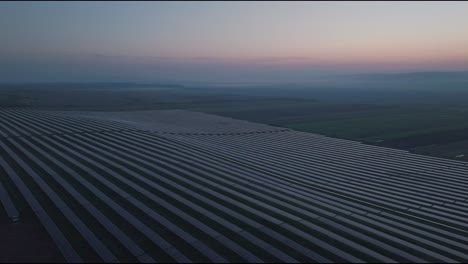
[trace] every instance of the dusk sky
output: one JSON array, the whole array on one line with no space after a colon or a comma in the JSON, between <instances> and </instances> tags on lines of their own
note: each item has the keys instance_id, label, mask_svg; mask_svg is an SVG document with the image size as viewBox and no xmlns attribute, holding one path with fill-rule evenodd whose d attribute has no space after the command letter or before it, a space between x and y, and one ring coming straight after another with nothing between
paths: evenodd
<instances>
[{"instance_id":1,"label":"dusk sky","mask_svg":"<svg viewBox=\"0 0 468 264\"><path fill-rule=\"evenodd\" d=\"M437 71L468 70L468 2L61 2L1 2L0 7L0 81L165 81L262 82L266 81L279 82L303 82L320 75L374 72Z\"/></svg>"}]
</instances>

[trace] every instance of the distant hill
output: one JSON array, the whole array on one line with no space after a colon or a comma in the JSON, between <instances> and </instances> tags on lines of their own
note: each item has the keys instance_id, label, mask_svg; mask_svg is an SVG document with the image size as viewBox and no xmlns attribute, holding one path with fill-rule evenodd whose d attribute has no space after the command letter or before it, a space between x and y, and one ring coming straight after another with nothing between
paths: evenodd
<instances>
[{"instance_id":1,"label":"distant hill","mask_svg":"<svg viewBox=\"0 0 468 264\"><path fill-rule=\"evenodd\" d=\"M344 78L348 78L360 80L377 81L464 81L468 82L468 71L459 71L455 72L416 72L389 74L385 73L381 74L361 74L346 76L348 77L343 76Z\"/></svg>"},{"instance_id":2,"label":"distant hill","mask_svg":"<svg viewBox=\"0 0 468 264\"><path fill-rule=\"evenodd\" d=\"M114 89L118 88L139 87L153 87L176 88L184 88L183 85L174 84L156 83L147 83L125 82L37 82L33 83L0 83L0 88L12 88L10 87L19 88L33 88L37 87L44 88L49 88L72 89L85 89L98 88L100 89L105 88Z\"/></svg>"}]
</instances>

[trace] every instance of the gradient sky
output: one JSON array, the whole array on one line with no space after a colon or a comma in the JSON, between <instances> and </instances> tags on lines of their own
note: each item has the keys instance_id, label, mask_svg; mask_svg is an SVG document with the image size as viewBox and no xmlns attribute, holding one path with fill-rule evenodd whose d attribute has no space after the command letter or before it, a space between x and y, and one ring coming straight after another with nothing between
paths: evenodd
<instances>
[{"instance_id":1,"label":"gradient sky","mask_svg":"<svg viewBox=\"0 0 468 264\"><path fill-rule=\"evenodd\" d=\"M331 74L371 72L391 72L437 70L468 70L468 2L0 2L0 81L67 80L105 80L110 79L186 81L305 81L312 76Z\"/></svg>"}]
</instances>

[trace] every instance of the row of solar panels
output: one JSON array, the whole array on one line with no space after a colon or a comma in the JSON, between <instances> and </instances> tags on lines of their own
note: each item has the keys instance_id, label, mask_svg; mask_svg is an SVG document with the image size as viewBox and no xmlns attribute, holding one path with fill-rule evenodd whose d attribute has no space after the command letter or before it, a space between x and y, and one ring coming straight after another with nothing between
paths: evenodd
<instances>
[{"instance_id":1,"label":"row of solar panels","mask_svg":"<svg viewBox=\"0 0 468 264\"><path fill-rule=\"evenodd\" d=\"M285 174L282 180L311 188L317 187L323 190L330 190L338 195L344 195L352 199L357 199L393 210L401 210L420 213L419 217L431 218L435 221L442 221L460 228L467 228L466 217L463 206L467 200L468 196L466 189L468 185L468 168L465 163L453 162L437 159L427 163L425 158L401 151L388 149L384 151L380 148L353 143L351 148L340 147L338 153L336 147L331 147L324 149L318 149L314 146L325 139L321 136L307 145L307 141L291 132L269 137L247 136L235 139L197 136L193 143L208 149L216 149L216 155L225 153L234 160L241 160L244 165L249 161L253 167L272 173L277 180L281 172ZM289 147L294 144L295 139L299 145L294 150L284 151L265 146L284 144ZM454 207L456 211L448 209L444 207ZM425 211L435 213L427 216ZM359 156L366 152L370 154ZM300 150L305 147L308 151ZM435 205L439 209L432 209ZM393 175L389 173L398 173Z\"/></svg>"},{"instance_id":2,"label":"row of solar panels","mask_svg":"<svg viewBox=\"0 0 468 264\"><path fill-rule=\"evenodd\" d=\"M220 256L216 256L216 253L212 253L211 260L215 261L219 261L224 259ZM67 208L67 207L63 205L59 198L51 194L53 202L54 201L59 201L62 205L58 208ZM214 236L215 236L222 241L226 239L229 241L226 237L222 238L223 237L218 237L218 234L212 232ZM192 238L189 236L191 235L185 235L187 240L191 240L192 243L197 242ZM9 154L13 154L12 153L9 148L5 145L3 145L3 148L5 148ZM201 248L204 253L209 253L209 248L203 248L204 247ZM33 177L36 179L38 177L32 171L28 170L29 174L34 176L34 175L37 177ZM250 260L254 261L258 261L259 259L254 257L250 257ZM45 156L46 158L49 155L45 152L41 152L40 154ZM23 166L28 166L20 161L17 161ZM203 224L199 222L197 224L198 227L203 226ZM285 261L293 260L291 258L284 258ZM60 165L60 163L56 160L50 159L53 161ZM74 174L76 175L72 175L76 178L78 178L81 176ZM12 144L15 144L14 140L12 139L7 140L13 142ZM69 218L72 219L77 219L73 215ZM107 181L107 185L110 186L113 184L108 182ZM62 153L57 153L61 156L65 154ZM21 149L20 145L19 147L22 151L26 151L25 149ZM47 171L52 175L54 175L51 171ZM151 197L156 200L159 198L155 197ZM206 226L207 230L210 230L210 228ZM26 138L22 140L27 142ZM122 193L122 190L119 190L119 193ZM172 210L176 210L176 208L171 208ZM107 258L106 260L108 261L111 259ZM17 155L12 157L17 158ZM99 177L99 174L94 176ZM160 219L160 216L156 218ZM233 247L236 247L235 243ZM97 247L100 249L103 247ZM50 194L50 192L47 193Z\"/></svg>"},{"instance_id":3,"label":"row of solar panels","mask_svg":"<svg viewBox=\"0 0 468 264\"><path fill-rule=\"evenodd\" d=\"M163 133L202 134L222 134L245 133L252 133L287 130L284 128L277 127L224 117L197 112L182 110L155 110L153 111L140 111L118 112L59 112L60 114L71 117L80 117L93 118L97 120L110 120L117 121L131 125L136 125L145 130Z\"/></svg>"},{"instance_id":4,"label":"row of solar panels","mask_svg":"<svg viewBox=\"0 0 468 264\"><path fill-rule=\"evenodd\" d=\"M33 124L41 122L52 122L60 126L51 127L53 126L44 126L39 130L24 130L12 125L9 129L0 128L0 138L28 136L47 135L61 134L66 133L70 134L77 133L96 132L120 130L134 130L135 128L131 126L113 121L99 120L94 120L90 118L81 118L48 114L42 111L36 111L24 109L0 109L0 116L1 114L0 124L6 124L10 122L14 122L20 120L25 120ZM69 126L70 123L76 124L76 126ZM34 118L29 114L34 113Z\"/></svg>"},{"instance_id":5,"label":"row of solar panels","mask_svg":"<svg viewBox=\"0 0 468 264\"><path fill-rule=\"evenodd\" d=\"M466 164L411 156L402 151L372 147L357 143L295 132L276 133L269 138L265 136L213 137L162 136L140 131L116 131L101 129L107 132L39 137L5 139L1 141L3 169L38 216L69 261L86 260L57 219L41 204L38 193L31 182L35 183L85 240L104 261L114 262L123 258L110 241L115 240L137 261L253 261L312 261L325 262L354 261L418 261L466 261L467 232L462 220L467 211L464 189L467 180L463 173ZM88 127L92 132L96 124L88 120L72 121L29 111L2 116L0 129L43 133L51 129ZM430 176L379 175L377 171L400 166L403 173L411 159L417 160L434 175L434 182ZM90 219L73 211L79 203L100 225L94 226ZM436 191L439 184L445 188L432 199L429 194ZM104 228L113 239L102 240ZM418 172L418 165L408 166L409 170ZM437 175L444 168L449 176ZM386 162L401 155L401 160ZM92 193L97 202L84 193ZM419 196L418 181L423 185ZM401 197L394 191L401 187ZM14 165L24 168L15 170ZM439 217L441 211L446 217ZM421 203L416 205L411 199Z\"/></svg>"}]
</instances>

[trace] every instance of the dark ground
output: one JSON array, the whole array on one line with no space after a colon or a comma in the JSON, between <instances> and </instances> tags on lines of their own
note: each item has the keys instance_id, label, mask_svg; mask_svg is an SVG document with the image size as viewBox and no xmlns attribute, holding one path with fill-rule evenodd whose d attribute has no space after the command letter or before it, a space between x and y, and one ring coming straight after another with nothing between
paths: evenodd
<instances>
[{"instance_id":1,"label":"dark ground","mask_svg":"<svg viewBox=\"0 0 468 264\"><path fill-rule=\"evenodd\" d=\"M55 263L59 263L65 261L58 249L41 224L35 216L33 212L21 212L19 223L13 224L4 212L3 208L0 209L0 262L5 263L9 263L13 262L18 263L30 262Z\"/></svg>"}]
</instances>

